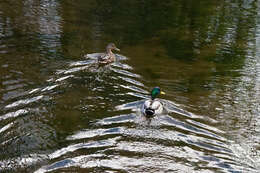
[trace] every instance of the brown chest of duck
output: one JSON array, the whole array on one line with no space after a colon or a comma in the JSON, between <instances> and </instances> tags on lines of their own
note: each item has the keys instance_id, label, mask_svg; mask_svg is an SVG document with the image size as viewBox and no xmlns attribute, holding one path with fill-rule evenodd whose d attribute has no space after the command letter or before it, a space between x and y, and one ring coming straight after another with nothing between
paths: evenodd
<instances>
[{"instance_id":1,"label":"brown chest of duck","mask_svg":"<svg viewBox=\"0 0 260 173\"><path fill-rule=\"evenodd\" d=\"M109 43L106 48L106 52L102 55L99 57L98 58L98 62L100 65L104 65L114 62L116 60L115 55L112 51L113 50L119 51L121 50L117 48L114 43Z\"/></svg>"}]
</instances>

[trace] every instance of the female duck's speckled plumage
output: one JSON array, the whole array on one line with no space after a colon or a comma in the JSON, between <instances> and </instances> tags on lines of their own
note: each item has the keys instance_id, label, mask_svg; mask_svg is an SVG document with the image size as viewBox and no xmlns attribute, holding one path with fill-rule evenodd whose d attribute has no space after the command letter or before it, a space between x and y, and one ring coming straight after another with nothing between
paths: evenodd
<instances>
[{"instance_id":1,"label":"female duck's speckled plumage","mask_svg":"<svg viewBox=\"0 0 260 173\"><path fill-rule=\"evenodd\" d=\"M147 118L151 118L155 116L155 115L162 114L163 112L163 106L161 102L157 99L156 100L156 96L160 94L164 94L164 92L161 92L159 87L156 87L152 90L151 95L151 99L145 101L143 105L142 106L141 111Z\"/></svg>"},{"instance_id":2,"label":"female duck's speckled plumage","mask_svg":"<svg viewBox=\"0 0 260 173\"><path fill-rule=\"evenodd\" d=\"M114 43L109 43L106 48L106 53L102 55L99 57L98 58L98 63L101 64L108 64L114 62L116 59L114 53L111 51L114 50L120 51L121 50L117 48Z\"/></svg>"}]
</instances>

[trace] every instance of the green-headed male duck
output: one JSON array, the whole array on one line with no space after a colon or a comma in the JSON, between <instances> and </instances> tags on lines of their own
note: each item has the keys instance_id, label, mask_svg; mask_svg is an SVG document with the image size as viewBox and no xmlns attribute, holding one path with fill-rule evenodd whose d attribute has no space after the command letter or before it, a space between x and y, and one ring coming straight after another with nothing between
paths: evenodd
<instances>
[{"instance_id":1,"label":"green-headed male duck","mask_svg":"<svg viewBox=\"0 0 260 173\"><path fill-rule=\"evenodd\" d=\"M147 118L151 118L155 116L155 115L162 114L163 110L163 106L161 102L155 98L160 94L165 94L165 93L161 91L159 87L155 87L151 92L151 99L145 101L143 105L142 106L141 111Z\"/></svg>"},{"instance_id":2,"label":"green-headed male duck","mask_svg":"<svg viewBox=\"0 0 260 173\"><path fill-rule=\"evenodd\" d=\"M114 43L109 43L106 48L106 53L98 57L98 63L101 64L108 64L114 62L116 59L114 53L111 51L114 50L120 51L121 50L117 48Z\"/></svg>"}]
</instances>

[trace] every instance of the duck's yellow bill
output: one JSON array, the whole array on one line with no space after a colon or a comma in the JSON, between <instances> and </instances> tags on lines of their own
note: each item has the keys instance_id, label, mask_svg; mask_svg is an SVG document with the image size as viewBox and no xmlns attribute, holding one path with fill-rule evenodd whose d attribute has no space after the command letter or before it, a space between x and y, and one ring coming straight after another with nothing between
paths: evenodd
<instances>
[{"instance_id":1,"label":"duck's yellow bill","mask_svg":"<svg viewBox=\"0 0 260 173\"><path fill-rule=\"evenodd\" d=\"M160 94L164 94L162 95L167 94L165 92L161 91Z\"/></svg>"}]
</instances>

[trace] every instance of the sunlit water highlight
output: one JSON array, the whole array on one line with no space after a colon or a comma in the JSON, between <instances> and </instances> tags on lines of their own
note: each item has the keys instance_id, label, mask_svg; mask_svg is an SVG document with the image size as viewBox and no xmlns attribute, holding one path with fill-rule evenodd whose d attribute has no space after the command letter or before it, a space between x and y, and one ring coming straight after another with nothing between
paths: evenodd
<instances>
[{"instance_id":1,"label":"sunlit water highlight","mask_svg":"<svg viewBox=\"0 0 260 173\"><path fill-rule=\"evenodd\" d=\"M0 172L133 172L258 172L260 168L259 143L259 100L259 33L258 8L253 1L234 2L222 1L215 4L207 3L177 2L166 4L147 1L142 4L125 4L121 2L113 5L108 1L98 5L93 1L63 2L54 0L37 2L26 0L22 3L12 2L18 10L11 10L7 2L0 2L0 73ZM160 99L164 106L164 114L157 116L150 121L141 115L140 107L149 96L151 88L158 85L168 94ZM122 47L120 54L116 54L117 61L109 65L101 67L97 65L97 57L102 53L91 53L104 46L109 39L119 41ZM162 19L156 11L165 11ZM116 15L121 7L126 13ZM125 21L134 23L130 25Z\"/></svg>"}]
</instances>

